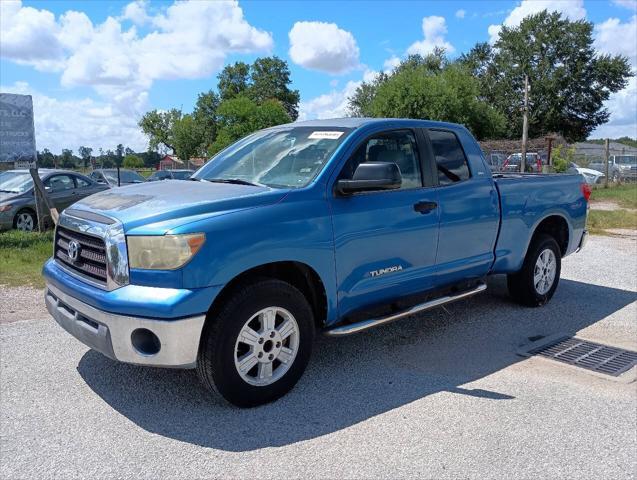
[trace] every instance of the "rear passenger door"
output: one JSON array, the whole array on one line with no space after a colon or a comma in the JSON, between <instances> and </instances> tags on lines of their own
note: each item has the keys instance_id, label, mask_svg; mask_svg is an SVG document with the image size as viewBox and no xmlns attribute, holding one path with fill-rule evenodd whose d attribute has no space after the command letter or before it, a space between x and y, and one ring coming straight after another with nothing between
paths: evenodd
<instances>
[{"instance_id":1,"label":"rear passenger door","mask_svg":"<svg viewBox=\"0 0 637 480\"><path fill-rule=\"evenodd\" d=\"M330 192L337 275L339 310L341 316L345 316L364 307L383 303L411 294L427 290L432 286L438 233L438 213L436 207L436 190L425 186L431 183L431 175L423 176L421 145L422 139L416 130L402 129L375 133L361 141L340 171L337 179L351 179L357 166L364 162L392 162L398 164L402 178L401 189L385 191L371 191L345 196Z\"/></svg>"},{"instance_id":2,"label":"rear passenger door","mask_svg":"<svg viewBox=\"0 0 637 480\"><path fill-rule=\"evenodd\" d=\"M74 202L75 183L71 175L65 174L56 174L49 177L43 182L45 187L49 194L49 197L59 212L60 212Z\"/></svg>"},{"instance_id":3,"label":"rear passenger door","mask_svg":"<svg viewBox=\"0 0 637 480\"><path fill-rule=\"evenodd\" d=\"M493 251L499 226L499 211L498 196L491 176L482 172L478 175L473 170L462 145L455 131L435 128L426 131L433 157L435 162L439 210L439 238L436 262L438 285L455 283L465 279L483 277L489 270L494 258Z\"/></svg>"}]
</instances>

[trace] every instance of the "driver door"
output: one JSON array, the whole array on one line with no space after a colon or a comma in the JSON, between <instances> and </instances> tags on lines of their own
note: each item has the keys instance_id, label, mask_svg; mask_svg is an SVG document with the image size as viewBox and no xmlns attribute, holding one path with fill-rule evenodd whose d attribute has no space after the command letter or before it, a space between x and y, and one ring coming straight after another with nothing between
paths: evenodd
<instances>
[{"instance_id":1,"label":"driver door","mask_svg":"<svg viewBox=\"0 0 637 480\"><path fill-rule=\"evenodd\" d=\"M338 179L351 179L356 168L361 162L395 162L401 171L402 185L398 190L364 192L343 196L332 194L330 201L332 209L338 290L339 314L343 316L365 307L384 303L431 288L434 275L438 235L437 193L435 189L426 187L421 150L416 132L408 129L381 132L370 136L359 145L340 173Z\"/></svg>"}]
</instances>

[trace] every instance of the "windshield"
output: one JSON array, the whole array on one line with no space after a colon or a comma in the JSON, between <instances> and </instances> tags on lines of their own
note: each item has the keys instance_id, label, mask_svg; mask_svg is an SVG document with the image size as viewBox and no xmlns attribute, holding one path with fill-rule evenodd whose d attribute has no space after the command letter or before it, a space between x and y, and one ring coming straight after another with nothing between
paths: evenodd
<instances>
[{"instance_id":1,"label":"windshield","mask_svg":"<svg viewBox=\"0 0 637 480\"><path fill-rule=\"evenodd\" d=\"M173 178L176 179L181 179L179 180L187 179L191 176L193 172L191 171L174 171L173 174Z\"/></svg>"},{"instance_id":2,"label":"windshield","mask_svg":"<svg viewBox=\"0 0 637 480\"><path fill-rule=\"evenodd\" d=\"M637 156L633 155L623 155L621 156L616 156L615 159L616 163L621 164L627 164L631 165L633 164L637 164Z\"/></svg>"},{"instance_id":3,"label":"windshield","mask_svg":"<svg viewBox=\"0 0 637 480\"><path fill-rule=\"evenodd\" d=\"M137 173L133 171L127 170L120 170L120 179L121 183L141 183L145 181L143 177ZM118 180L117 179L117 170L106 170L102 172L107 179L109 183L117 185Z\"/></svg>"},{"instance_id":4,"label":"windshield","mask_svg":"<svg viewBox=\"0 0 637 480\"><path fill-rule=\"evenodd\" d=\"M328 127L289 127L274 130L260 131L241 140L220 153L193 175L193 179L215 181L237 181L276 188L302 188L315 178L347 135L351 129Z\"/></svg>"},{"instance_id":5,"label":"windshield","mask_svg":"<svg viewBox=\"0 0 637 480\"><path fill-rule=\"evenodd\" d=\"M32 178L29 172L22 172L10 171L0 174L0 191L7 193L23 193L32 188L33 184Z\"/></svg>"}]
</instances>

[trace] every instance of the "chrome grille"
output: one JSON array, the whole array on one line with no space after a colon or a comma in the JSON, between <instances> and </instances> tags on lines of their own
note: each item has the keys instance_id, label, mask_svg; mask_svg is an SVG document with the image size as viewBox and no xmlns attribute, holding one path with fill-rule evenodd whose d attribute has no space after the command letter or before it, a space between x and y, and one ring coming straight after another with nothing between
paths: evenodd
<instances>
[{"instance_id":1,"label":"chrome grille","mask_svg":"<svg viewBox=\"0 0 637 480\"><path fill-rule=\"evenodd\" d=\"M78 232L58 225L55 236L55 247L54 256L56 260L60 262L67 268L75 272L103 285L107 284L107 270L106 249L104 240L98 237ZM74 239L80 246L78 258L74 261L69 257L68 253L69 243Z\"/></svg>"}]
</instances>

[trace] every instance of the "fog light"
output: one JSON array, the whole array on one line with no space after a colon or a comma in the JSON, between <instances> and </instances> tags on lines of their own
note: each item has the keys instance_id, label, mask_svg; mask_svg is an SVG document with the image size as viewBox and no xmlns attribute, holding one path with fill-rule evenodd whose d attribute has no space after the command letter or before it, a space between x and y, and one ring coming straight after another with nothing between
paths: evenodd
<instances>
[{"instance_id":1,"label":"fog light","mask_svg":"<svg viewBox=\"0 0 637 480\"><path fill-rule=\"evenodd\" d=\"M161 343L158 337L151 331L144 328L140 328L133 331L131 335L131 341L134 348L142 355L149 356L157 354L161 348Z\"/></svg>"}]
</instances>

